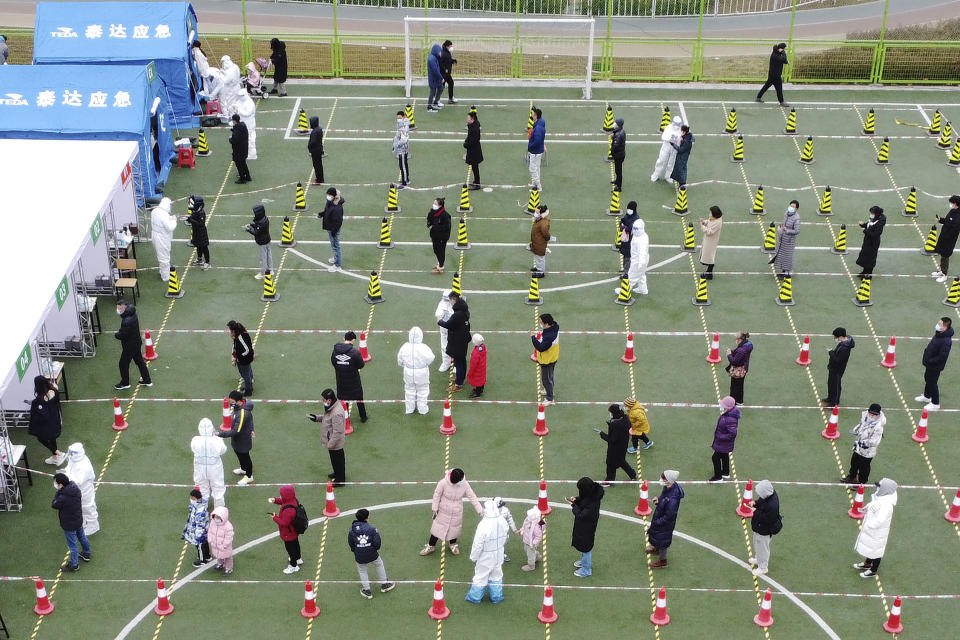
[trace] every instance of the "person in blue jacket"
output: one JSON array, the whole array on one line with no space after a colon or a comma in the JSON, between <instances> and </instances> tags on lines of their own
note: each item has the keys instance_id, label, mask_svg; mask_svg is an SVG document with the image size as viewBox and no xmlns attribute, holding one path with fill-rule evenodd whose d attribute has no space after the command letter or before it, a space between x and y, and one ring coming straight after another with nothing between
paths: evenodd
<instances>
[{"instance_id":1,"label":"person in blue jacket","mask_svg":"<svg viewBox=\"0 0 960 640\"><path fill-rule=\"evenodd\" d=\"M545 149L544 143L545 139L545 121L542 116L542 111L538 108L534 107L532 111L534 118L534 124L528 140L529 168L531 183L531 187L542 191L540 169L541 163Z\"/></svg>"},{"instance_id":2,"label":"person in blue jacket","mask_svg":"<svg viewBox=\"0 0 960 640\"><path fill-rule=\"evenodd\" d=\"M379 554L379 550L381 546L381 538L377 529L368 523L369 513L368 509L359 509L348 533L348 546L353 553L361 583L361 595L368 600L373 598L368 573L368 564L374 564L380 584L382 593L390 592L397 584L388 580L383 561Z\"/></svg>"},{"instance_id":3,"label":"person in blue jacket","mask_svg":"<svg viewBox=\"0 0 960 640\"><path fill-rule=\"evenodd\" d=\"M432 47L430 54L427 59L428 82L430 90L427 107L428 113L437 113L442 107L439 101L442 92L444 79L441 73L440 60L442 50L440 45L436 43Z\"/></svg>"},{"instance_id":4,"label":"person in blue jacket","mask_svg":"<svg viewBox=\"0 0 960 640\"><path fill-rule=\"evenodd\" d=\"M653 498L655 508L650 525L647 531L649 544L646 548L646 554L658 553L660 559L648 565L652 568L664 568L668 566L667 556L676 524L680 501L684 498L684 493L677 481L679 474L677 470L665 470L661 475L660 479L663 489L658 497Z\"/></svg>"}]
</instances>

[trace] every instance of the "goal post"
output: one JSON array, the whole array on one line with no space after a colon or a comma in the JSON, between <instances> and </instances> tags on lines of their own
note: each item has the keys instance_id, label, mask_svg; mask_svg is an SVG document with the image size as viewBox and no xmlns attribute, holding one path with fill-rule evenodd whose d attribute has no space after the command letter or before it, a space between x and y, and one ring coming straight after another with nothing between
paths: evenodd
<instances>
[{"instance_id":1,"label":"goal post","mask_svg":"<svg viewBox=\"0 0 960 640\"><path fill-rule=\"evenodd\" d=\"M407 16L403 18L404 66L405 97L410 98L413 85L427 78L427 58L433 45L449 39L455 43L453 57L458 60L454 70L455 79L502 80L542 80L582 87L583 99L590 99L595 55L595 18L505 18L463 17L419 17Z\"/></svg>"}]
</instances>

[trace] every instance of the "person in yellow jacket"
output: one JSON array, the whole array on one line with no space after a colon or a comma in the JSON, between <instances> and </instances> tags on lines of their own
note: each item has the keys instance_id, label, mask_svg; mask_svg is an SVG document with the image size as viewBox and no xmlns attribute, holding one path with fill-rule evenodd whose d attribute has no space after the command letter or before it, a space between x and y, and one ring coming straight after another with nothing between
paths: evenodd
<instances>
[{"instance_id":1,"label":"person in yellow jacket","mask_svg":"<svg viewBox=\"0 0 960 640\"><path fill-rule=\"evenodd\" d=\"M543 404L550 405L554 403L554 368L559 355L559 327L551 314L541 314L540 319L542 330L541 338L538 340L536 332L531 332L531 338L536 355L536 360L540 367L541 379L545 398Z\"/></svg>"},{"instance_id":2,"label":"person in yellow jacket","mask_svg":"<svg viewBox=\"0 0 960 640\"><path fill-rule=\"evenodd\" d=\"M654 443L648 437L650 426L647 417L645 407L634 398L631 397L624 400L624 405L627 410L627 415L631 424L631 445L626 452L631 453L636 453L638 445L641 440L645 443L643 447L644 450L649 449Z\"/></svg>"}]
</instances>

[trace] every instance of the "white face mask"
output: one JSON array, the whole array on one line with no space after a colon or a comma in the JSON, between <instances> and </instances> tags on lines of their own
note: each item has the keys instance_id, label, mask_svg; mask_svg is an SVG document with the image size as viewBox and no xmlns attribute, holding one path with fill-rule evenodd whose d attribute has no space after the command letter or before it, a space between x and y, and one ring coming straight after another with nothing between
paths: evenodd
<instances>
[{"instance_id":1,"label":"white face mask","mask_svg":"<svg viewBox=\"0 0 960 640\"><path fill-rule=\"evenodd\" d=\"M435 202L432 206L432 210L439 210L440 207Z\"/></svg>"},{"instance_id":2,"label":"white face mask","mask_svg":"<svg viewBox=\"0 0 960 640\"><path fill-rule=\"evenodd\" d=\"M939 322L935 326L935 330L936 332L940 332L943 330Z\"/></svg>"},{"instance_id":3,"label":"white face mask","mask_svg":"<svg viewBox=\"0 0 960 640\"><path fill-rule=\"evenodd\" d=\"M636 212L634 210L630 209L628 209L627 212L628 215L632 215Z\"/></svg>"},{"instance_id":4,"label":"white face mask","mask_svg":"<svg viewBox=\"0 0 960 640\"><path fill-rule=\"evenodd\" d=\"M60 490L60 486L58 485L56 481L53 482L54 489L58 491Z\"/></svg>"},{"instance_id":5,"label":"white face mask","mask_svg":"<svg viewBox=\"0 0 960 640\"><path fill-rule=\"evenodd\" d=\"M796 208L792 205L788 207L787 211L792 214L796 212Z\"/></svg>"},{"instance_id":6,"label":"white face mask","mask_svg":"<svg viewBox=\"0 0 960 640\"><path fill-rule=\"evenodd\" d=\"M876 214L870 214L869 217L870 220L874 220L876 216L874 215Z\"/></svg>"},{"instance_id":7,"label":"white face mask","mask_svg":"<svg viewBox=\"0 0 960 640\"><path fill-rule=\"evenodd\" d=\"M122 315L122 314L124 310L117 308L116 311L117 315Z\"/></svg>"},{"instance_id":8,"label":"white face mask","mask_svg":"<svg viewBox=\"0 0 960 640\"><path fill-rule=\"evenodd\" d=\"M327 194L326 199L328 202L333 200L333 196Z\"/></svg>"}]
</instances>

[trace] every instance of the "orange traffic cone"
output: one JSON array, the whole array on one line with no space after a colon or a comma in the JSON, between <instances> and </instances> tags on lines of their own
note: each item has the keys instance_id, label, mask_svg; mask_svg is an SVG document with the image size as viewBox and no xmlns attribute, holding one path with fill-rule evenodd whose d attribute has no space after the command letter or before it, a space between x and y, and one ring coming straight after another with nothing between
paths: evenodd
<instances>
[{"instance_id":1,"label":"orange traffic cone","mask_svg":"<svg viewBox=\"0 0 960 640\"><path fill-rule=\"evenodd\" d=\"M158 356L154 348L153 342L151 336L150 331L146 329L144 336L145 345L145 349L144 360L149 361L156 360Z\"/></svg>"},{"instance_id":2,"label":"orange traffic cone","mask_svg":"<svg viewBox=\"0 0 960 640\"><path fill-rule=\"evenodd\" d=\"M157 604L154 609L155 613L160 616L165 616L170 614L174 611L174 607L169 601L169 600L163 579L159 577L157 585Z\"/></svg>"},{"instance_id":3,"label":"orange traffic cone","mask_svg":"<svg viewBox=\"0 0 960 640\"><path fill-rule=\"evenodd\" d=\"M627 337L625 352L621 359L624 363L633 363L637 361L634 350L634 343L633 334L634 333L630 332Z\"/></svg>"},{"instance_id":4,"label":"orange traffic cone","mask_svg":"<svg viewBox=\"0 0 960 640\"><path fill-rule=\"evenodd\" d=\"M533 352L530 357L530 359L534 362L538 361L537 360L536 353L537 353L535 348ZM536 337L537 341L540 341L542 338L542 332L538 331Z\"/></svg>"},{"instance_id":5,"label":"orange traffic cone","mask_svg":"<svg viewBox=\"0 0 960 640\"><path fill-rule=\"evenodd\" d=\"M759 613L753 619L755 624L761 627L769 627L773 625L774 620L771 614L772 606L772 596L771 591L768 587L764 594L763 600L761 604Z\"/></svg>"},{"instance_id":6,"label":"orange traffic cone","mask_svg":"<svg viewBox=\"0 0 960 640\"><path fill-rule=\"evenodd\" d=\"M447 618L450 614L449 608L445 605L445 601L441 581L438 579L435 584L432 608L428 612L429 618L436 620L442 620Z\"/></svg>"},{"instance_id":7,"label":"orange traffic cone","mask_svg":"<svg viewBox=\"0 0 960 640\"><path fill-rule=\"evenodd\" d=\"M883 366L887 368L892 368L896 367L895 353L896 343L896 338L892 336L885 356L881 364Z\"/></svg>"},{"instance_id":8,"label":"orange traffic cone","mask_svg":"<svg viewBox=\"0 0 960 640\"><path fill-rule=\"evenodd\" d=\"M36 604L33 610L37 615L44 616L53 612L55 608L54 604L50 601L43 583L41 579L36 579Z\"/></svg>"},{"instance_id":9,"label":"orange traffic cone","mask_svg":"<svg viewBox=\"0 0 960 640\"><path fill-rule=\"evenodd\" d=\"M344 411L345 417L345 435L351 435L354 431L351 424L350 418L349 403L341 400L341 403Z\"/></svg>"},{"instance_id":10,"label":"orange traffic cone","mask_svg":"<svg viewBox=\"0 0 960 640\"><path fill-rule=\"evenodd\" d=\"M334 490L332 482L328 482L326 486L326 498L325 507L322 513L326 517L330 518L338 516L340 512L335 500Z\"/></svg>"},{"instance_id":11,"label":"orange traffic cone","mask_svg":"<svg viewBox=\"0 0 960 640\"><path fill-rule=\"evenodd\" d=\"M901 596L897 595L890 612L888 619L883 625L883 629L889 633L894 634L898 634L902 633L904 628L901 622Z\"/></svg>"},{"instance_id":12,"label":"orange traffic cone","mask_svg":"<svg viewBox=\"0 0 960 640\"><path fill-rule=\"evenodd\" d=\"M306 618L315 618L321 614L320 610L315 601L316 595L313 589L311 581L307 580L305 586L304 605L301 611L301 615Z\"/></svg>"},{"instance_id":13,"label":"orange traffic cone","mask_svg":"<svg viewBox=\"0 0 960 640\"><path fill-rule=\"evenodd\" d=\"M827 428L821 432L822 438L833 440L839 439L838 427L839 411L838 406L834 406L831 415L829 419Z\"/></svg>"},{"instance_id":14,"label":"orange traffic cone","mask_svg":"<svg viewBox=\"0 0 960 640\"><path fill-rule=\"evenodd\" d=\"M660 626L664 626L670 623L670 617L667 612L666 601L666 592L665 587L661 587L657 597L655 611L650 617L650 621L655 625Z\"/></svg>"},{"instance_id":15,"label":"orange traffic cone","mask_svg":"<svg viewBox=\"0 0 960 640\"><path fill-rule=\"evenodd\" d=\"M864 518L863 508L864 500L864 489L863 485L859 485L854 500L853 506L848 511L849 518L860 520Z\"/></svg>"},{"instance_id":16,"label":"orange traffic cone","mask_svg":"<svg viewBox=\"0 0 960 640\"><path fill-rule=\"evenodd\" d=\"M929 437L927 433L928 412L925 408L922 412L921 417L917 426L915 433L911 435L912 440L919 443L923 443L928 441Z\"/></svg>"},{"instance_id":17,"label":"orange traffic cone","mask_svg":"<svg viewBox=\"0 0 960 640\"><path fill-rule=\"evenodd\" d=\"M120 407L120 403L118 398L114 398L114 420L113 429L116 431L121 431L126 430L129 426Z\"/></svg>"},{"instance_id":18,"label":"orange traffic cone","mask_svg":"<svg viewBox=\"0 0 960 640\"><path fill-rule=\"evenodd\" d=\"M232 429L232 414L229 399L225 398L223 402L223 407L222 422L220 426L220 431L228 431Z\"/></svg>"},{"instance_id":19,"label":"orange traffic cone","mask_svg":"<svg viewBox=\"0 0 960 640\"><path fill-rule=\"evenodd\" d=\"M811 363L809 350L810 348L810 340L809 335L805 335L800 354L796 361L797 364L803 366L809 366Z\"/></svg>"},{"instance_id":20,"label":"orange traffic cone","mask_svg":"<svg viewBox=\"0 0 960 640\"><path fill-rule=\"evenodd\" d=\"M649 506L648 495L648 483L645 479L642 484L638 504L634 510L635 514L642 516L646 516L651 514L653 509Z\"/></svg>"},{"instance_id":21,"label":"orange traffic cone","mask_svg":"<svg viewBox=\"0 0 960 640\"><path fill-rule=\"evenodd\" d=\"M750 503L753 499L753 486L752 479L748 479L746 486L741 498L741 502L735 510L738 515L743 518L753 518L753 509Z\"/></svg>"},{"instance_id":22,"label":"orange traffic cone","mask_svg":"<svg viewBox=\"0 0 960 640\"><path fill-rule=\"evenodd\" d=\"M456 433L457 426L452 422L451 406L449 398L445 400L443 412L443 421L439 430L442 435L452 435Z\"/></svg>"},{"instance_id":23,"label":"orange traffic cone","mask_svg":"<svg viewBox=\"0 0 960 640\"><path fill-rule=\"evenodd\" d=\"M549 434L549 430L546 426L545 421L545 415L544 404L539 403L536 424L533 430L533 433L538 436L544 436Z\"/></svg>"},{"instance_id":24,"label":"orange traffic cone","mask_svg":"<svg viewBox=\"0 0 960 640\"><path fill-rule=\"evenodd\" d=\"M359 341L359 350L362 358L364 362L369 362L372 358L369 354L367 344L365 331L361 331Z\"/></svg>"},{"instance_id":25,"label":"orange traffic cone","mask_svg":"<svg viewBox=\"0 0 960 640\"><path fill-rule=\"evenodd\" d=\"M719 363L721 360L719 353L719 333L714 333L711 343L711 346L708 355L706 359L707 362L713 364Z\"/></svg>"},{"instance_id":26,"label":"orange traffic cone","mask_svg":"<svg viewBox=\"0 0 960 640\"><path fill-rule=\"evenodd\" d=\"M947 521L955 523L960 522L960 490L959 488L948 512L944 516Z\"/></svg>"},{"instance_id":27,"label":"orange traffic cone","mask_svg":"<svg viewBox=\"0 0 960 640\"><path fill-rule=\"evenodd\" d=\"M552 508L548 502L546 485L545 481L541 480L540 483L538 497L538 508L542 515L548 515L552 512ZM960 496L960 492L958 492L958 496Z\"/></svg>"},{"instance_id":28,"label":"orange traffic cone","mask_svg":"<svg viewBox=\"0 0 960 640\"><path fill-rule=\"evenodd\" d=\"M537 617L542 623L547 624L555 622L559 617L554 608L552 586L546 585L542 608Z\"/></svg>"}]
</instances>

